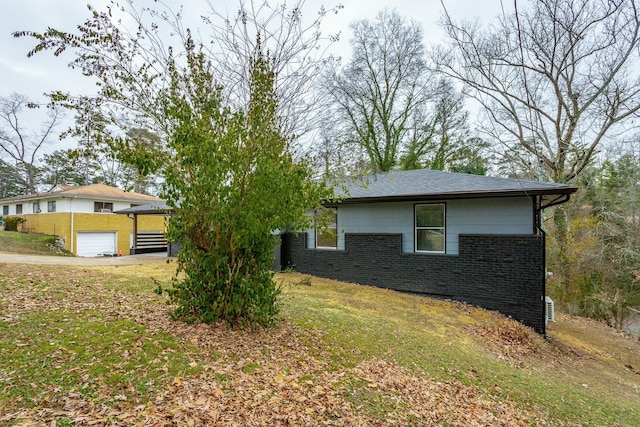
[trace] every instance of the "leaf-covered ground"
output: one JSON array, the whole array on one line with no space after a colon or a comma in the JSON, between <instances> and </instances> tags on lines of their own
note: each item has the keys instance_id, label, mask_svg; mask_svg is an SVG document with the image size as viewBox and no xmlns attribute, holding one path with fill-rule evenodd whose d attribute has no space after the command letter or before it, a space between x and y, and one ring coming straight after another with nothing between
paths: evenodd
<instances>
[{"instance_id":1,"label":"leaf-covered ground","mask_svg":"<svg viewBox=\"0 0 640 427\"><path fill-rule=\"evenodd\" d=\"M478 309L353 285L330 284L341 291L330 299L324 284L301 285L299 274L285 276L283 317L274 329L230 329L224 325L189 325L169 319L164 297L154 294L150 275L163 282L170 276L171 266L78 268L1 265L0 288L0 425L33 426L79 426L102 425L127 426L278 425L544 425L579 424L571 415L559 418L536 399L527 400L499 379L511 376L527 381L517 373L532 360L550 357L558 363L568 363L570 350L561 351L517 323L505 320L499 329L473 319L494 316ZM446 325L445 316L454 316L472 340L458 348L459 336L444 332L442 358L415 341L391 310L407 308L418 303L417 315L426 322L440 310L447 311L438 321ZM505 372L491 376L485 362L470 356L456 363L455 354L477 346ZM629 385L637 394L640 376L630 373ZM404 349L394 339L394 334L413 348ZM410 301L406 307L397 307L405 297ZM431 340L440 346L437 334ZM394 329L389 337L385 327ZM412 316L410 323L420 328Z\"/></svg>"}]
</instances>

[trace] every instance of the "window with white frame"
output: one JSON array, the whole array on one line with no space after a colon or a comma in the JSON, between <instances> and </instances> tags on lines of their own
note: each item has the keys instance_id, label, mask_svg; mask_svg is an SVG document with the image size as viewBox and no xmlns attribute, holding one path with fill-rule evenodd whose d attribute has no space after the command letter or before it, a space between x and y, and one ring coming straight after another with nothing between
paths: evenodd
<instances>
[{"instance_id":1,"label":"window with white frame","mask_svg":"<svg viewBox=\"0 0 640 427\"><path fill-rule=\"evenodd\" d=\"M32 212L34 213L38 213L42 212L40 210L39 202L33 202L32 205Z\"/></svg>"},{"instance_id":2,"label":"window with white frame","mask_svg":"<svg viewBox=\"0 0 640 427\"><path fill-rule=\"evenodd\" d=\"M4 206L3 207L3 216L8 215L9 215L9 207L10 206L6 205Z\"/></svg>"},{"instance_id":3,"label":"window with white frame","mask_svg":"<svg viewBox=\"0 0 640 427\"><path fill-rule=\"evenodd\" d=\"M445 253L445 239L446 235L445 226L445 204L440 203L436 204L423 204L415 205L415 252Z\"/></svg>"},{"instance_id":4,"label":"window with white frame","mask_svg":"<svg viewBox=\"0 0 640 427\"><path fill-rule=\"evenodd\" d=\"M338 238L337 229L337 211L334 209L323 209L316 212L316 221L317 225L315 231L315 238L316 248L333 249L337 249L337 242Z\"/></svg>"},{"instance_id":5,"label":"window with white frame","mask_svg":"<svg viewBox=\"0 0 640 427\"><path fill-rule=\"evenodd\" d=\"M47 212L56 212L56 201L48 201L47 204Z\"/></svg>"},{"instance_id":6,"label":"window with white frame","mask_svg":"<svg viewBox=\"0 0 640 427\"><path fill-rule=\"evenodd\" d=\"M16 207L16 214L18 214L18 215L23 213L23 205L21 204L17 204Z\"/></svg>"}]
</instances>

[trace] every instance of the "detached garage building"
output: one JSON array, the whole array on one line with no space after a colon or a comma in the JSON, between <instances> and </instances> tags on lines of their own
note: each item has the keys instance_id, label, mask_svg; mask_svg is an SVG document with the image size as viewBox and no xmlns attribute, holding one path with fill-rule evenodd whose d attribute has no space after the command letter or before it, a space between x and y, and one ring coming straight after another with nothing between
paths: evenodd
<instances>
[{"instance_id":1,"label":"detached garage building","mask_svg":"<svg viewBox=\"0 0 640 427\"><path fill-rule=\"evenodd\" d=\"M115 215L114 211L159 201L159 198L134 192L126 192L118 188L100 184L93 184L84 186L58 185L47 192L1 199L2 216L21 216L27 221L22 224L21 231L42 233L60 236L64 241L65 248L77 256L90 257L116 255L120 253L127 254L133 245L133 219L123 215ZM144 217L137 224L140 231L158 234L164 234L164 217Z\"/></svg>"}]
</instances>

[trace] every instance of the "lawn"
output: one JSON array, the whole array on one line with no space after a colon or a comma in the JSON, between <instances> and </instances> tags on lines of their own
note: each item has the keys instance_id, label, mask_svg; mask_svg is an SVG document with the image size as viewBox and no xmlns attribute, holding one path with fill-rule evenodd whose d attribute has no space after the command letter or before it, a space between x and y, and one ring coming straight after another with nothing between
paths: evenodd
<instances>
[{"instance_id":1,"label":"lawn","mask_svg":"<svg viewBox=\"0 0 640 427\"><path fill-rule=\"evenodd\" d=\"M0 279L0 425L28 426L45 425L68 426L101 425L136 426L267 425L638 425L640 409L640 342L598 323L564 316L550 326L549 339L544 339L528 329L497 314L466 305L288 273L275 276L283 285L281 321L272 329L230 329L225 325L188 325L169 319L165 298L154 293L158 281L167 286L174 264L80 268L5 264Z\"/></svg>"},{"instance_id":2,"label":"lawn","mask_svg":"<svg viewBox=\"0 0 640 427\"><path fill-rule=\"evenodd\" d=\"M6 252L27 254L34 255L48 255L71 256L70 252L56 246L56 236L37 233L26 233L0 230L0 252Z\"/></svg>"}]
</instances>

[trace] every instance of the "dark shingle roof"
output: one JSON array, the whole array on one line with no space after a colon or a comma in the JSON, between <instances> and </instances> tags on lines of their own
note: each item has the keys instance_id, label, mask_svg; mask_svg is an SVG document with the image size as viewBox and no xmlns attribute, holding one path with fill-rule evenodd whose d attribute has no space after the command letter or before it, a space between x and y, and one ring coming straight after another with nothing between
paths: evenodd
<instances>
[{"instance_id":1,"label":"dark shingle roof","mask_svg":"<svg viewBox=\"0 0 640 427\"><path fill-rule=\"evenodd\" d=\"M400 171L373 174L359 178L350 178L342 185L347 191L347 196L342 202L389 201L393 200L438 199L491 197L526 196L533 196L537 195L548 196L568 195L576 191L577 187L562 184L485 176L420 169L422 170ZM344 197L344 189L340 185L336 186L336 195Z\"/></svg>"},{"instance_id":2,"label":"dark shingle roof","mask_svg":"<svg viewBox=\"0 0 640 427\"><path fill-rule=\"evenodd\" d=\"M166 214L172 211L173 209L167 205L166 201L158 201L148 204L140 205L131 207L126 209L119 210L114 213L119 214L133 214L156 215L161 215Z\"/></svg>"},{"instance_id":3,"label":"dark shingle roof","mask_svg":"<svg viewBox=\"0 0 640 427\"><path fill-rule=\"evenodd\" d=\"M547 200L552 200L560 196L573 194L578 188L563 184L485 176L420 169L422 170L400 171L373 174L356 178L351 177L335 185L335 192L338 197L344 197L340 203L352 203L386 201L427 200L438 200L460 198L502 197L521 196L542 196ZM116 211L120 214L163 214L174 210L165 203L161 201Z\"/></svg>"}]
</instances>

